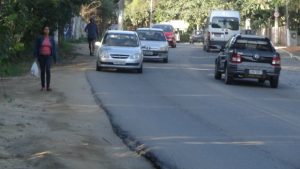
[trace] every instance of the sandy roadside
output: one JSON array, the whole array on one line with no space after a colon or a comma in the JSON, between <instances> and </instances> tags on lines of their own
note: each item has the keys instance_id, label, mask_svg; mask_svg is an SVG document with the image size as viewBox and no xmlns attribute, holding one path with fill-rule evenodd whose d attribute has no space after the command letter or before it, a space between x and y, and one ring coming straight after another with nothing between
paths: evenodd
<instances>
[{"instance_id":1,"label":"sandy roadside","mask_svg":"<svg viewBox=\"0 0 300 169\"><path fill-rule=\"evenodd\" d=\"M26 76L5 80L0 80L0 168L3 169L152 169L151 164L142 157L129 150L113 132L111 125L105 113L96 103L92 95L90 87L85 77L85 69L94 69L94 58L82 56L74 60L74 64L55 67L52 72L52 76L53 92L43 92L39 91L39 80L30 76Z\"/></svg>"}]
</instances>

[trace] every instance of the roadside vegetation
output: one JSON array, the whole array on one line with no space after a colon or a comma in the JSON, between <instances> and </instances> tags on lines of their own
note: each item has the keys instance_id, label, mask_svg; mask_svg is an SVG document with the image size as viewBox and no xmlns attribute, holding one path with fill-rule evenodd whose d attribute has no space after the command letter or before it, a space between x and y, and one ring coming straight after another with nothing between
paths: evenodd
<instances>
[{"instance_id":1,"label":"roadside vegetation","mask_svg":"<svg viewBox=\"0 0 300 169\"><path fill-rule=\"evenodd\" d=\"M259 28L273 26L275 17L274 19L275 6L278 6L279 14L279 22L280 26L284 26L286 23L286 6L288 7L289 15L290 28L294 30L299 29L300 21L300 0L230 0L180 0L182 1L174 0L153 0L153 23L179 19L187 21L190 25L190 29L198 27L200 28L205 25L206 18L209 12L213 9L221 9L236 10L240 11L243 22L247 18L251 18L251 25L254 30ZM144 1L146 0L128 0L126 6L125 17L125 23L127 27L142 27L149 26L150 22L150 0Z\"/></svg>"},{"instance_id":2,"label":"roadside vegetation","mask_svg":"<svg viewBox=\"0 0 300 169\"><path fill-rule=\"evenodd\" d=\"M33 47L35 39L39 34L43 25L48 24L52 30L51 34L58 29L59 37L63 37L64 27L70 20L73 16L78 16L83 8L86 7L90 11L83 14L86 19L91 16L103 13L104 11L109 16L111 15L114 1L108 0L99 0L95 1L91 0L41 0L37 1L27 0L18 1L4 0L0 0L0 77L5 76L18 75L24 72L20 65L26 65L25 70L31 69L23 62L32 62L33 58ZM59 38L59 52L64 52L66 48L68 48L62 38ZM107 5L111 3L113 5Z\"/></svg>"},{"instance_id":3,"label":"roadside vegetation","mask_svg":"<svg viewBox=\"0 0 300 169\"><path fill-rule=\"evenodd\" d=\"M32 53L34 40L39 34L42 25L49 24L52 30L58 30L59 37L63 37L64 27L72 17L80 15L87 20L89 17L94 16L99 26L101 35L110 25L117 23L118 5L119 0L41 0L37 1L27 0L18 1L4 0L0 0L0 76L19 74L14 72L23 72L17 68L19 62L25 61L32 57ZM243 21L247 18L251 18L251 23L252 29L259 29L263 27L271 27L274 23L274 9L278 5L279 13L279 26L285 26L287 21L285 11L287 6L289 10L289 17L290 29L296 30L300 33L299 27L300 23L300 0L205 0L153 0L153 9L151 13L150 8L150 0L126 0L125 5L124 28L132 30L138 27L148 27L150 24L150 14L153 13L153 23L155 23L178 19L187 21L190 25L189 32L194 29L203 27L209 11L213 9L230 9L239 10ZM62 38L59 38L59 45L63 44Z\"/></svg>"}]
</instances>

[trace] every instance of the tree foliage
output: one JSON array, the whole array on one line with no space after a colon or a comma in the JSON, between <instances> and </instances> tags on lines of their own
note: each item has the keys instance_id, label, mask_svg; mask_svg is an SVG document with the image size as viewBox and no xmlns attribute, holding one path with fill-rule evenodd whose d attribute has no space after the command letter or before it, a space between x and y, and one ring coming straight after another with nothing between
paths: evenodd
<instances>
[{"instance_id":1,"label":"tree foliage","mask_svg":"<svg viewBox=\"0 0 300 169\"><path fill-rule=\"evenodd\" d=\"M58 29L60 34L62 34L64 25L69 22L71 17L80 13L87 19L92 16L96 17L96 20L99 24L102 32L111 24L116 23L117 18L118 4L119 0L40 0L36 1L28 0L0 0L0 64L3 59L20 56L24 49L31 49L32 42L36 36L40 31L42 26L46 23L54 30ZM286 2L289 10L289 21L291 29L299 29L300 25L300 0L179 0L153 0L153 22L160 22L178 19L186 20L194 28L204 26L209 11L213 9L228 9L240 11L243 22L247 17L251 19L253 29L257 29L261 27L270 27L274 22L274 9L277 4L280 13L279 22L280 25L286 25L286 14L285 16ZM142 27L149 26L150 16L150 0L126 0L125 23L127 27Z\"/></svg>"},{"instance_id":2,"label":"tree foliage","mask_svg":"<svg viewBox=\"0 0 300 169\"><path fill-rule=\"evenodd\" d=\"M82 16L87 20L92 17L93 18L95 19L99 26L101 32L103 33L108 26L114 23L116 19L117 5L117 0L111 1L113 0L99 0L95 1L92 1L82 6L81 12L81 16Z\"/></svg>"},{"instance_id":3,"label":"tree foliage","mask_svg":"<svg viewBox=\"0 0 300 169\"><path fill-rule=\"evenodd\" d=\"M187 21L194 28L198 25L199 27L204 26L207 16L212 9L222 9L237 10L241 12L242 21L245 21L246 18L250 18L252 22L253 29L257 29L261 27L271 26L274 22L274 10L276 5L278 5L280 14L279 20L281 25L286 25L285 9L287 0L179 0L157 0L154 6L154 16L155 22L160 22L172 20L177 19L181 19ZM127 11L126 15L127 21L131 24L135 26L141 25L141 22L147 22L149 17L148 13L149 9L149 0L128 0ZM300 0L288 0L289 4L288 4L290 19L291 28L299 28L300 15Z\"/></svg>"},{"instance_id":4,"label":"tree foliage","mask_svg":"<svg viewBox=\"0 0 300 169\"><path fill-rule=\"evenodd\" d=\"M82 4L89 2L89 0L38 0L40 1L24 0L13 1L11 0L0 0L0 63L5 59L17 57L21 56L21 52L25 49L31 49L34 40L44 24L48 24L51 28L52 31L58 29L59 29L61 34L65 23L68 22L73 15L78 13Z\"/></svg>"},{"instance_id":5,"label":"tree foliage","mask_svg":"<svg viewBox=\"0 0 300 169\"><path fill-rule=\"evenodd\" d=\"M133 0L129 2L127 0L125 12L126 16L125 17L125 21L126 27L145 27L149 26L150 10L150 5L148 0L148 2L144 0Z\"/></svg>"}]
</instances>

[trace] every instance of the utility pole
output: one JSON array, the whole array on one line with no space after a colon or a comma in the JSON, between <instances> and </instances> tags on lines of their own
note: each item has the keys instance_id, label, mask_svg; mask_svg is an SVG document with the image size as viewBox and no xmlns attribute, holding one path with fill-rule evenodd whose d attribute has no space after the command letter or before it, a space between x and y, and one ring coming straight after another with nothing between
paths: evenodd
<instances>
[{"instance_id":1,"label":"utility pole","mask_svg":"<svg viewBox=\"0 0 300 169\"><path fill-rule=\"evenodd\" d=\"M150 0L150 22L149 27L153 26L152 25L153 15L153 0Z\"/></svg>"},{"instance_id":2,"label":"utility pole","mask_svg":"<svg viewBox=\"0 0 300 169\"><path fill-rule=\"evenodd\" d=\"M276 45L279 44L279 39L278 34L279 36L278 29L278 19L279 15L278 8L278 4L276 4L275 7L274 18L275 16L275 25L274 23L275 27L275 35L274 40L275 38L275 43Z\"/></svg>"},{"instance_id":3,"label":"utility pole","mask_svg":"<svg viewBox=\"0 0 300 169\"><path fill-rule=\"evenodd\" d=\"M118 15L118 30L123 30L123 24L124 16L124 12L125 0L119 0L118 5L119 10Z\"/></svg>"},{"instance_id":4,"label":"utility pole","mask_svg":"<svg viewBox=\"0 0 300 169\"><path fill-rule=\"evenodd\" d=\"M286 46L290 46L290 38L289 23L289 15L288 10L289 0L286 0Z\"/></svg>"}]
</instances>

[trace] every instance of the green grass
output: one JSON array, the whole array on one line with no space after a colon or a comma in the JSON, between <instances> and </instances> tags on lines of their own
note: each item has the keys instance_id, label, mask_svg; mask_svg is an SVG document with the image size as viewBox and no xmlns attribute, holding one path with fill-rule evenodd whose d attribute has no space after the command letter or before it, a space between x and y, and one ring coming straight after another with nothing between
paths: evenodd
<instances>
[{"instance_id":1,"label":"green grass","mask_svg":"<svg viewBox=\"0 0 300 169\"><path fill-rule=\"evenodd\" d=\"M87 38L81 38L77 39L73 39L67 41L69 42L74 43L82 43L87 42Z\"/></svg>"},{"instance_id":2,"label":"green grass","mask_svg":"<svg viewBox=\"0 0 300 169\"><path fill-rule=\"evenodd\" d=\"M61 41L61 42L58 48L57 55L57 61L61 63L62 62L65 60L67 60L73 58L73 56L72 52L74 47L74 43L73 43L69 41Z\"/></svg>"},{"instance_id":3,"label":"green grass","mask_svg":"<svg viewBox=\"0 0 300 169\"><path fill-rule=\"evenodd\" d=\"M181 42L189 42L189 40L190 34L185 32L186 33L181 34L180 39Z\"/></svg>"},{"instance_id":4,"label":"green grass","mask_svg":"<svg viewBox=\"0 0 300 169\"><path fill-rule=\"evenodd\" d=\"M31 67L34 61L34 58L31 56L23 56L25 57L12 59L3 60L0 63L0 77L8 77L21 76L25 74L30 72ZM58 48L57 59L60 63L63 62L64 62L64 60L72 59L73 57L72 52L71 54L74 45L70 42L66 41L62 41L59 47Z\"/></svg>"},{"instance_id":5,"label":"green grass","mask_svg":"<svg viewBox=\"0 0 300 169\"><path fill-rule=\"evenodd\" d=\"M61 41L61 45L60 43L58 50L60 51L58 52L66 53L71 52L69 51L73 49L71 48L73 47L71 42L65 41Z\"/></svg>"},{"instance_id":6,"label":"green grass","mask_svg":"<svg viewBox=\"0 0 300 169\"><path fill-rule=\"evenodd\" d=\"M29 72L30 72L31 65L33 62L33 58L26 60L13 61L2 63L0 66L0 77L5 77L20 76L25 74Z\"/></svg>"}]
</instances>

